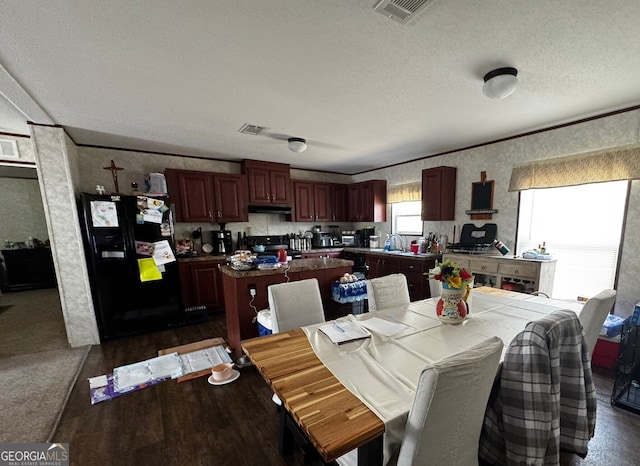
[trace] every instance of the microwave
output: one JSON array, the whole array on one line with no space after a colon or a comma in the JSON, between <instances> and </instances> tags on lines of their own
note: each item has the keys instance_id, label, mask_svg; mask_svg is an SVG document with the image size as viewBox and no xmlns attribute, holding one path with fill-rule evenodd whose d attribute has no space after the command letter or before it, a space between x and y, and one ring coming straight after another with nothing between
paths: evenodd
<instances>
[{"instance_id":1,"label":"microwave","mask_svg":"<svg viewBox=\"0 0 640 466\"><path fill-rule=\"evenodd\" d=\"M341 241L344 247L345 246L349 246L353 247L356 246L356 235L342 235L341 237Z\"/></svg>"}]
</instances>

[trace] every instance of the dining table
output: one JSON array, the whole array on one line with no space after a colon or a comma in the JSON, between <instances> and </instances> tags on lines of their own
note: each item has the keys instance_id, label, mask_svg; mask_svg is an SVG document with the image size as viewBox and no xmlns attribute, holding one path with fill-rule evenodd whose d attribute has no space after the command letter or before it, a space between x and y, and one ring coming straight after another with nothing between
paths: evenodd
<instances>
[{"instance_id":1,"label":"dining table","mask_svg":"<svg viewBox=\"0 0 640 466\"><path fill-rule=\"evenodd\" d=\"M358 315L349 315L332 321L242 341L242 349L283 404L279 450L284 454L301 438L309 442L327 464L357 450L357 465L385 465L399 449L407 417L412 404L420 374L428 365L460 352L489 337L498 336L506 348L514 337L525 328L526 324L560 309L567 309L579 313L583 303L549 298L488 287L473 288L468 301L470 314L462 323L454 325L441 322L436 315L437 297L413 302ZM338 344L333 343L320 328L326 325L341 325L353 321L365 328L371 337ZM301 313L305 310L301 297Z\"/></svg>"}]
</instances>

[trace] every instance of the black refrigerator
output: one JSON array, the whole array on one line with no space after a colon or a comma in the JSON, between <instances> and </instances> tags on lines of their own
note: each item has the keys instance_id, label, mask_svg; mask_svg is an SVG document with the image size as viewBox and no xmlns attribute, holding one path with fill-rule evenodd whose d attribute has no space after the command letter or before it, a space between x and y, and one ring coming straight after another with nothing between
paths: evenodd
<instances>
[{"instance_id":1,"label":"black refrigerator","mask_svg":"<svg viewBox=\"0 0 640 466\"><path fill-rule=\"evenodd\" d=\"M118 195L99 195L81 192L79 208L87 263L95 311L101 339L106 340L154 331L184 324L185 316L182 305L178 264L175 259L172 213L167 197L157 197Z\"/></svg>"}]
</instances>

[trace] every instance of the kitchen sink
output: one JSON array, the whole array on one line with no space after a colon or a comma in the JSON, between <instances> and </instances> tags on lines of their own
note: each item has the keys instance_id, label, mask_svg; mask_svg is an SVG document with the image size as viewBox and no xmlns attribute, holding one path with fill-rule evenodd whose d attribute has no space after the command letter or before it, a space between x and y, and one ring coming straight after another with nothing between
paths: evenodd
<instances>
[{"instance_id":1,"label":"kitchen sink","mask_svg":"<svg viewBox=\"0 0 640 466\"><path fill-rule=\"evenodd\" d=\"M413 256L416 255L412 252L408 252L397 250L393 250L389 251L381 251L386 254L397 255L409 256Z\"/></svg>"},{"instance_id":2,"label":"kitchen sink","mask_svg":"<svg viewBox=\"0 0 640 466\"><path fill-rule=\"evenodd\" d=\"M369 250L372 252L384 254L400 256L410 256L417 257L421 256L430 255L425 253L415 254L413 252L409 251L405 251L395 250L385 251L384 249L380 248L373 248Z\"/></svg>"}]
</instances>

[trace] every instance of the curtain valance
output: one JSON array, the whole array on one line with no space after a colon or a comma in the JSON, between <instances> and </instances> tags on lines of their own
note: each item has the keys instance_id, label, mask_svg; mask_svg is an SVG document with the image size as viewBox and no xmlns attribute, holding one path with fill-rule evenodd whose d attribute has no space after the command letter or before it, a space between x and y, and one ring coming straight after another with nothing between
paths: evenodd
<instances>
[{"instance_id":1,"label":"curtain valance","mask_svg":"<svg viewBox=\"0 0 640 466\"><path fill-rule=\"evenodd\" d=\"M600 182L623 180L640 179L640 145L625 147L532 162L514 166L512 170L509 191L517 191L536 188L546 188L577 185Z\"/></svg>"},{"instance_id":2,"label":"curtain valance","mask_svg":"<svg viewBox=\"0 0 640 466\"><path fill-rule=\"evenodd\" d=\"M421 182L414 182L405 184L392 186L388 186L387 191L387 202L392 203L412 201L421 201Z\"/></svg>"}]
</instances>

